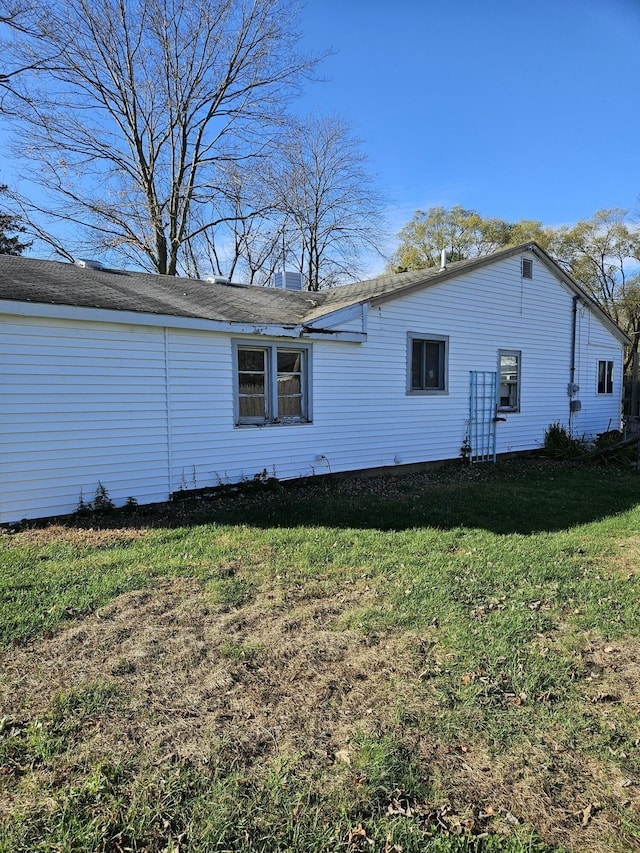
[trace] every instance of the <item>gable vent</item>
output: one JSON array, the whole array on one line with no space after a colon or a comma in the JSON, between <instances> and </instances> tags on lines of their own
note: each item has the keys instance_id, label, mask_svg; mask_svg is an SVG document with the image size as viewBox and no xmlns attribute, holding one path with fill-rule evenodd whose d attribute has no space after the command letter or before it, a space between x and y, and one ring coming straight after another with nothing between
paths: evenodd
<instances>
[{"instance_id":1,"label":"gable vent","mask_svg":"<svg viewBox=\"0 0 640 853\"><path fill-rule=\"evenodd\" d=\"M532 259L526 258L522 258L522 279L533 279L533 263Z\"/></svg>"}]
</instances>

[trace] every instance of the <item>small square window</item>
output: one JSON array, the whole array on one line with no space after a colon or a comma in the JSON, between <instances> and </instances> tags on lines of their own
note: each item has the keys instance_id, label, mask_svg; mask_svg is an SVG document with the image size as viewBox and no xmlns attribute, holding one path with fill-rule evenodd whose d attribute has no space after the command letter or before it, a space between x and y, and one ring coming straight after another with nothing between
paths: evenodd
<instances>
[{"instance_id":1,"label":"small square window","mask_svg":"<svg viewBox=\"0 0 640 853\"><path fill-rule=\"evenodd\" d=\"M498 355L499 363L499 389L498 410L505 412L518 412L520 408L520 383L521 353L517 351L500 350Z\"/></svg>"},{"instance_id":2,"label":"small square window","mask_svg":"<svg viewBox=\"0 0 640 853\"><path fill-rule=\"evenodd\" d=\"M613 394L613 380L614 362L610 360L600 360L598 363L598 377L597 394Z\"/></svg>"},{"instance_id":3,"label":"small square window","mask_svg":"<svg viewBox=\"0 0 640 853\"><path fill-rule=\"evenodd\" d=\"M447 391L447 338L429 338L411 334L409 334L409 365L408 392L416 394L442 393Z\"/></svg>"},{"instance_id":4,"label":"small square window","mask_svg":"<svg viewBox=\"0 0 640 853\"><path fill-rule=\"evenodd\" d=\"M533 279L533 263L532 259L526 258L522 258L522 279Z\"/></svg>"}]
</instances>

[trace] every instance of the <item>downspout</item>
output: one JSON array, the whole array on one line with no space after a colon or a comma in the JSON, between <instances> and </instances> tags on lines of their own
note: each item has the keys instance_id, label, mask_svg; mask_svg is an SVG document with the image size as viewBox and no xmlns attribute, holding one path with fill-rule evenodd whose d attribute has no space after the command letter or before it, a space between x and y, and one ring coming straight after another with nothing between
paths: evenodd
<instances>
[{"instance_id":1,"label":"downspout","mask_svg":"<svg viewBox=\"0 0 640 853\"><path fill-rule=\"evenodd\" d=\"M570 369L570 378L568 390L570 400L569 407L569 420L570 432L572 428L572 422L574 411L579 409L574 408L574 397L578 390L575 382L576 362L577 330L577 315L578 303L582 300L578 294L573 297L572 314L571 356Z\"/></svg>"}]
</instances>

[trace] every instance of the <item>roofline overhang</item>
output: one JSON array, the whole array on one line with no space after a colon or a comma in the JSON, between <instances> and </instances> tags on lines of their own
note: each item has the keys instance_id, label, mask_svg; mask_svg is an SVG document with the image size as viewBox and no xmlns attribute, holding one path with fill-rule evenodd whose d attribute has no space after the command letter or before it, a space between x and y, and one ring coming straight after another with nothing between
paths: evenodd
<instances>
[{"instance_id":1,"label":"roofline overhang","mask_svg":"<svg viewBox=\"0 0 640 853\"><path fill-rule=\"evenodd\" d=\"M321 328L302 324L283 324L213 320L202 318L97 308L92 307L30 302L0 299L0 314L48 319L99 322L117 324L214 332L266 337L295 338L302 338L323 340L332 339L350 342L360 342L366 339L366 333Z\"/></svg>"},{"instance_id":2,"label":"roofline overhang","mask_svg":"<svg viewBox=\"0 0 640 853\"><path fill-rule=\"evenodd\" d=\"M584 303L625 347L631 344L631 340L585 290L548 255L534 240L490 255L480 257L464 264L464 268L446 267L434 274L387 293L365 300L373 307L404 295L433 286L511 257L528 251L535 255L549 270L564 283L566 287Z\"/></svg>"}]
</instances>

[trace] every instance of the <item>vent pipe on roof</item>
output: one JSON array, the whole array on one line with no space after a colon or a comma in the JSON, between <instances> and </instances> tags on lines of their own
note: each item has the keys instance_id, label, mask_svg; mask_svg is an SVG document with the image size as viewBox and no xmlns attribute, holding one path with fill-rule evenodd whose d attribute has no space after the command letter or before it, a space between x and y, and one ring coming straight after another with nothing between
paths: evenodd
<instances>
[{"instance_id":1,"label":"vent pipe on roof","mask_svg":"<svg viewBox=\"0 0 640 853\"><path fill-rule=\"evenodd\" d=\"M445 270L447 266L446 250L444 247L441 252L441 257L440 268L441 270Z\"/></svg>"},{"instance_id":2,"label":"vent pipe on roof","mask_svg":"<svg viewBox=\"0 0 640 853\"><path fill-rule=\"evenodd\" d=\"M98 260L93 259L75 258L73 264L83 268L95 270L101 270L105 269L102 263Z\"/></svg>"}]
</instances>

